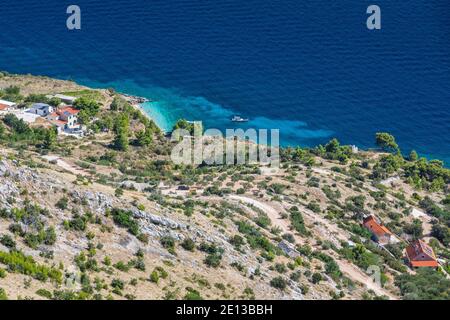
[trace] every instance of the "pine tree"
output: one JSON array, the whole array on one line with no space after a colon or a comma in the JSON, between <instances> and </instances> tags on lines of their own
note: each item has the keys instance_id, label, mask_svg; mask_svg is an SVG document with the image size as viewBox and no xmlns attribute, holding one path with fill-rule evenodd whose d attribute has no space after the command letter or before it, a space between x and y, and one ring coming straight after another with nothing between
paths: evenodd
<instances>
[{"instance_id":1,"label":"pine tree","mask_svg":"<svg viewBox=\"0 0 450 320\"><path fill-rule=\"evenodd\" d=\"M128 150L129 143L128 139L129 131L129 119L127 115L125 114L121 114L123 115L118 116L115 120L114 128L115 136L113 144L116 149L121 151L125 151Z\"/></svg>"},{"instance_id":2,"label":"pine tree","mask_svg":"<svg viewBox=\"0 0 450 320\"><path fill-rule=\"evenodd\" d=\"M400 151L398 144L396 142L395 137L388 133L384 132L378 132L380 133L376 133L376 145L386 151L392 152L399 153Z\"/></svg>"},{"instance_id":3,"label":"pine tree","mask_svg":"<svg viewBox=\"0 0 450 320\"><path fill-rule=\"evenodd\" d=\"M47 129L44 140L43 145L45 149L52 149L54 146L56 142L56 133L54 128L52 128L48 130Z\"/></svg>"},{"instance_id":4,"label":"pine tree","mask_svg":"<svg viewBox=\"0 0 450 320\"><path fill-rule=\"evenodd\" d=\"M113 143L115 148L116 149L122 151L127 151L129 146L128 135L124 130L120 130L116 135Z\"/></svg>"},{"instance_id":5,"label":"pine tree","mask_svg":"<svg viewBox=\"0 0 450 320\"><path fill-rule=\"evenodd\" d=\"M1 122L0 124L0 139L2 139L4 137L5 133L5 128L3 124Z\"/></svg>"},{"instance_id":6,"label":"pine tree","mask_svg":"<svg viewBox=\"0 0 450 320\"><path fill-rule=\"evenodd\" d=\"M136 133L137 142L139 146L148 146L152 143L153 139L153 133L151 129L147 127L145 130L140 131Z\"/></svg>"},{"instance_id":7,"label":"pine tree","mask_svg":"<svg viewBox=\"0 0 450 320\"><path fill-rule=\"evenodd\" d=\"M410 161L417 161L418 159L418 155L416 151L414 150L413 149L410 153L409 158Z\"/></svg>"}]
</instances>

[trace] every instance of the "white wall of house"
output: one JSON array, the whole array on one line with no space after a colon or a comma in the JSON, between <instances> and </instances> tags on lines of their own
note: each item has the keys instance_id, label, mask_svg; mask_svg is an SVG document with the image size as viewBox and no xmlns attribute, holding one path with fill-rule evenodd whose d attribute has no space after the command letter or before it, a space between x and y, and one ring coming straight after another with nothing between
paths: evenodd
<instances>
[{"instance_id":1,"label":"white wall of house","mask_svg":"<svg viewBox=\"0 0 450 320\"><path fill-rule=\"evenodd\" d=\"M54 111L54 108L52 106L40 104L35 104L27 111L30 113L36 114L43 117L47 116Z\"/></svg>"},{"instance_id":2,"label":"white wall of house","mask_svg":"<svg viewBox=\"0 0 450 320\"><path fill-rule=\"evenodd\" d=\"M67 125L69 128L73 128L74 126L78 126L77 121L77 116L73 115L70 115L67 119Z\"/></svg>"}]
</instances>

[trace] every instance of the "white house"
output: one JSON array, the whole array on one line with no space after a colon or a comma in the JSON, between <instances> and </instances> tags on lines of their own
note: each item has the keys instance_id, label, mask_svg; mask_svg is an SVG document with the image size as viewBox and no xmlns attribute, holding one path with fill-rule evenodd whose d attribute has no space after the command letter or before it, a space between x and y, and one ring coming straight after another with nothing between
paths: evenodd
<instances>
[{"instance_id":1,"label":"white house","mask_svg":"<svg viewBox=\"0 0 450 320\"><path fill-rule=\"evenodd\" d=\"M15 106L16 108L16 103L0 99L0 111L7 111L13 109Z\"/></svg>"},{"instance_id":2,"label":"white house","mask_svg":"<svg viewBox=\"0 0 450 320\"><path fill-rule=\"evenodd\" d=\"M55 109L51 106L47 104L43 103L34 103L31 108L26 111L29 113L31 113L36 114L40 116L45 117L52 113L54 110Z\"/></svg>"},{"instance_id":3,"label":"white house","mask_svg":"<svg viewBox=\"0 0 450 320\"><path fill-rule=\"evenodd\" d=\"M80 111L71 107L68 106L57 110L57 114L59 115L59 120L65 121L67 124L67 128L70 129L77 129L81 126L78 123L78 119L77 115Z\"/></svg>"},{"instance_id":4,"label":"white house","mask_svg":"<svg viewBox=\"0 0 450 320\"><path fill-rule=\"evenodd\" d=\"M75 109L70 106L65 106L60 108L59 108L54 112L50 113L46 118L47 120L57 128L58 134L60 133L77 134L82 133L82 126L78 123L78 119L77 115L80 110Z\"/></svg>"},{"instance_id":5,"label":"white house","mask_svg":"<svg viewBox=\"0 0 450 320\"><path fill-rule=\"evenodd\" d=\"M25 122L30 124L36 122L37 119L41 117L40 116L36 114L29 113L25 113L21 112L14 115L16 115L18 119L22 119Z\"/></svg>"},{"instance_id":6,"label":"white house","mask_svg":"<svg viewBox=\"0 0 450 320\"><path fill-rule=\"evenodd\" d=\"M49 122L56 127L58 135L59 134L60 134L65 131L65 130L67 123L64 121L56 119L53 119L49 120Z\"/></svg>"}]
</instances>

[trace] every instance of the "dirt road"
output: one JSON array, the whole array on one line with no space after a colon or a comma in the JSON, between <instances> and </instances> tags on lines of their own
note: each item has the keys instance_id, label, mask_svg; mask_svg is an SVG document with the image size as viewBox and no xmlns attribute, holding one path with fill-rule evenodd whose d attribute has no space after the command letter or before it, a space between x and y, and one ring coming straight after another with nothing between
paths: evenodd
<instances>
[{"instance_id":1,"label":"dirt road","mask_svg":"<svg viewBox=\"0 0 450 320\"><path fill-rule=\"evenodd\" d=\"M392 300L396 300L398 298L380 286L378 283L374 282L371 276L363 272L357 267L350 263L338 257L337 254L333 254L333 256L339 266L341 271L351 279L365 285L367 289L371 289L378 295L384 295L388 297ZM285 233L290 231L290 222L286 219L281 219L280 214L283 211L275 209L273 206L259 200L244 196L231 195L227 198L252 205L265 212L270 219L273 225L278 227ZM347 240L345 236L341 234L338 228L327 220L307 210L302 210L302 213L306 215L310 219L315 222L320 224L334 235L335 235L342 240ZM299 243L304 243L304 239L294 234L295 240ZM322 232L321 236L325 236Z\"/></svg>"},{"instance_id":2,"label":"dirt road","mask_svg":"<svg viewBox=\"0 0 450 320\"><path fill-rule=\"evenodd\" d=\"M47 155L43 156L42 157L42 158L48 161L56 161L56 165L57 165L63 169L66 170L75 175L87 176L86 172L72 165L61 159L57 156Z\"/></svg>"}]
</instances>

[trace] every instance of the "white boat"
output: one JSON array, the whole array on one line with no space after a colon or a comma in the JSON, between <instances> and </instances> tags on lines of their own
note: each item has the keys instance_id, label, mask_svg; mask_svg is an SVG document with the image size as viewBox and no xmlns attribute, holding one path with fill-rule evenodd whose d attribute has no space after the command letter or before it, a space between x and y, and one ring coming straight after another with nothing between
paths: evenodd
<instances>
[{"instance_id":1,"label":"white boat","mask_svg":"<svg viewBox=\"0 0 450 320\"><path fill-rule=\"evenodd\" d=\"M231 121L236 122L248 122L249 120L250 119L244 118L240 117L242 116L234 115L231 119Z\"/></svg>"}]
</instances>

